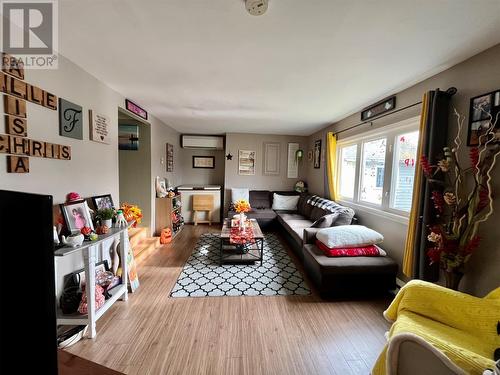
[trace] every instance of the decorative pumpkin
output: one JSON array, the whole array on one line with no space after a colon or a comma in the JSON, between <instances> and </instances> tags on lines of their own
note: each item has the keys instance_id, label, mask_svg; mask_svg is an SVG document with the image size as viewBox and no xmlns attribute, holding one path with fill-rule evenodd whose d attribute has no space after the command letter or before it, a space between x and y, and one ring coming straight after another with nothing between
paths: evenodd
<instances>
[{"instance_id":1,"label":"decorative pumpkin","mask_svg":"<svg viewBox=\"0 0 500 375\"><path fill-rule=\"evenodd\" d=\"M167 195L170 199L171 198L175 197L175 195L176 195L174 191L169 191Z\"/></svg>"},{"instance_id":2,"label":"decorative pumpkin","mask_svg":"<svg viewBox=\"0 0 500 375\"><path fill-rule=\"evenodd\" d=\"M166 244L171 242L172 240L172 232L170 228L166 228L161 231L160 242L162 244Z\"/></svg>"},{"instance_id":3,"label":"decorative pumpkin","mask_svg":"<svg viewBox=\"0 0 500 375\"><path fill-rule=\"evenodd\" d=\"M104 225L101 225L96 228L96 233L100 235L106 234L110 231L109 230L108 226Z\"/></svg>"}]
</instances>

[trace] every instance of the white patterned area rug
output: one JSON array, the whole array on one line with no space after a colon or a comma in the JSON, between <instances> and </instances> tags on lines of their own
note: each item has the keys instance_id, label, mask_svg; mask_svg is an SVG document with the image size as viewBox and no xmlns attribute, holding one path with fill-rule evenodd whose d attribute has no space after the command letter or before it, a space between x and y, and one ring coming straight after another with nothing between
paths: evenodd
<instances>
[{"instance_id":1,"label":"white patterned area rug","mask_svg":"<svg viewBox=\"0 0 500 375\"><path fill-rule=\"evenodd\" d=\"M263 295L267 296L280 295L310 295L311 291L300 273L275 234L266 234L264 241L264 254L262 267L258 261L254 263L234 265L229 264L219 265L219 257L220 235L211 233L206 233L201 235L192 254L185 265L170 295L172 297L236 296L252 296Z\"/></svg>"}]
</instances>

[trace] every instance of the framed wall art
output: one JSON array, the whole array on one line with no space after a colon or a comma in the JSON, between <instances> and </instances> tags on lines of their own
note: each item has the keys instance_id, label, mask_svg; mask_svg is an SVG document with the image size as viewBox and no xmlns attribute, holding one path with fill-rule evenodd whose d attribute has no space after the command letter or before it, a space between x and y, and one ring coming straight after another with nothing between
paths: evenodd
<instances>
[{"instance_id":1,"label":"framed wall art","mask_svg":"<svg viewBox=\"0 0 500 375\"><path fill-rule=\"evenodd\" d=\"M89 109L89 134L90 140L97 142L106 144L110 144L109 130L108 130L110 123L110 118L102 114L99 114Z\"/></svg>"},{"instance_id":2,"label":"framed wall art","mask_svg":"<svg viewBox=\"0 0 500 375\"><path fill-rule=\"evenodd\" d=\"M243 150L239 150L238 159L238 174L241 175L255 175L255 165L256 153L255 151Z\"/></svg>"},{"instance_id":3,"label":"framed wall art","mask_svg":"<svg viewBox=\"0 0 500 375\"><path fill-rule=\"evenodd\" d=\"M469 110L469 124L467 142L467 146L475 146L479 145L480 137L484 135L490 126L490 115L494 119L500 111L500 89L492 92L471 98ZM497 133L500 129L500 124L497 125L493 132ZM488 139L482 139L483 144ZM496 140L491 142L498 143Z\"/></svg>"},{"instance_id":4,"label":"framed wall art","mask_svg":"<svg viewBox=\"0 0 500 375\"><path fill-rule=\"evenodd\" d=\"M166 172L173 172L174 151L174 148L172 144L167 143L166 146Z\"/></svg>"},{"instance_id":5,"label":"framed wall art","mask_svg":"<svg viewBox=\"0 0 500 375\"><path fill-rule=\"evenodd\" d=\"M378 116L384 113L395 109L396 105L396 96L392 96L366 108L361 111L361 121L366 121L370 119Z\"/></svg>"},{"instance_id":6,"label":"framed wall art","mask_svg":"<svg viewBox=\"0 0 500 375\"><path fill-rule=\"evenodd\" d=\"M119 124L119 150L130 150L137 151L139 148L139 126L137 125Z\"/></svg>"},{"instance_id":7,"label":"framed wall art","mask_svg":"<svg viewBox=\"0 0 500 375\"><path fill-rule=\"evenodd\" d=\"M81 106L73 103L59 97L59 135L76 139L83 140L83 133L82 114L83 110Z\"/></svg>"},{"instance_id":8,"label":"framed wall art","mask_svg":"<svg viewBox=\"0 0 500 375\"><path fill-rule=\"evenodd\" d=\"M192 167L195 168L210 169L214 169L215 167L215 157L213 156L192 156Z\"/></svg>"},{"instance_id":9,"label":"framed wall art","mask_svg":"<svg viewBox=\"0 0 500 375\"><path fill-rule=\"evenodd\" d=\"M313 156L313 160L314 168L319 169L321 165L321 147L322 141L320 140L316 140L314 145Z\"/></svg>"}]
</instances>

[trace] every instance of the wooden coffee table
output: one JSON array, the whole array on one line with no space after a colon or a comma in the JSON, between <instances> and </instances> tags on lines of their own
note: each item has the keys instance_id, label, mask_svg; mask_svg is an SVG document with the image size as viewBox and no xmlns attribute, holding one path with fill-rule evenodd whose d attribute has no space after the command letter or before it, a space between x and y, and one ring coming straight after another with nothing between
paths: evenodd
<instances>
[{"instance_id":1,"label":"wooden coffee table","mask_svg":"<svg viewBox=\"0 0 500 375\"><path fill-rule=\"evenodd\" d=\"M264 236L259 225L255 219L250 219L250 222L253 228L254 238L255 242L242 245L231 244L230 240L231 220L225 218L220 237L220 264L227 263L235 264L242 263L251 263L256 261L260 261L260 265L262 265L263 257L263 246Z\"/></svg>"}]
</instances>

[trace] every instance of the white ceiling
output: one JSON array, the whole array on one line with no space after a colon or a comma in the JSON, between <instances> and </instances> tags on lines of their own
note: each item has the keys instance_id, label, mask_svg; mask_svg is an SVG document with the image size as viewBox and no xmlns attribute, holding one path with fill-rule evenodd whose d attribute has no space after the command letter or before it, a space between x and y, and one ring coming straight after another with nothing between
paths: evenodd
<instances>
[{"instance_id":1,"label":"white ceiling","mask_svg":"<svg viewBox=\"0 0 500 375\"><path fill-rule=\"evenodd\" d=\"M336 121L385 96L407 87L500 42L500 0L270 0L268 13L257 17L247 14L243 0L59 0L61 53L125 96L132 99L163 121L181 132L190 133L242 132L308 135L326 125Z\"/></svg>"}]
</instances>

